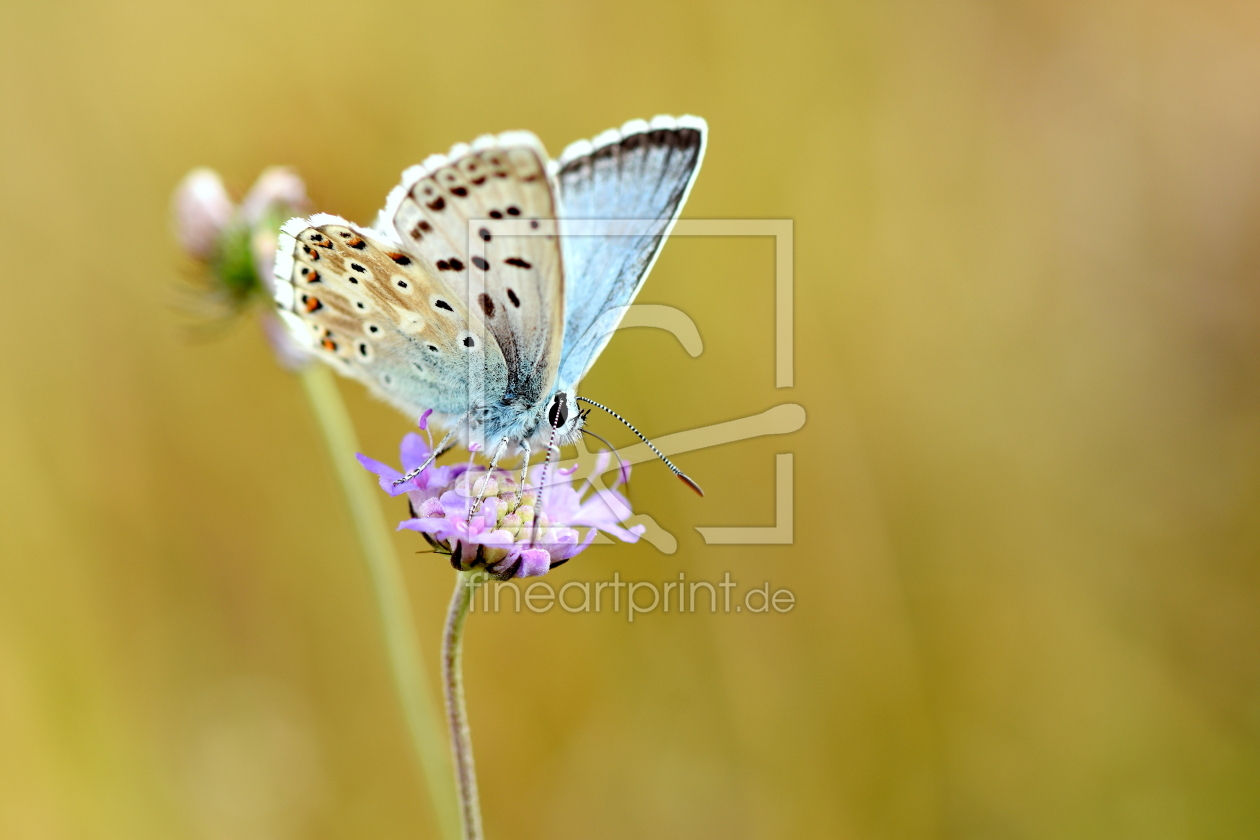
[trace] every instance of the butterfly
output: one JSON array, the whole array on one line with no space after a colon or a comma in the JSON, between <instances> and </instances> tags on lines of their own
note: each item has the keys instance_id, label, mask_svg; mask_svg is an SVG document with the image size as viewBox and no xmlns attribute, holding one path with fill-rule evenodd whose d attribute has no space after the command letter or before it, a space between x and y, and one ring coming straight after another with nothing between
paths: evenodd
<instances>
[{"instance_id":1,"label":"butterfly","mask_svg":"<svg viewBox=\"0 0 1260 840\"><path fill-rule=\"evenodd\" d=\"M579 437L591 408L580 408L579 401L604 409L631 428L686 484L702 491L632 426L608 407L577 395L574 389L595 361L644 282L693 185L705 152L708 125L701 118L657 116L650 121L635 120L569 147L553 162L535 135L521 131L483 136L406 170L371 228L328 214L291 219L281 228L274 267L276 306L293 336L313 353L414 418L429 409L451 432L437 451L458 431L467 439L476 433L494 450L492 465L508 450L523 450L527 468L532 446L547 440L547 452Z\"/></svg>"}]
</instances>

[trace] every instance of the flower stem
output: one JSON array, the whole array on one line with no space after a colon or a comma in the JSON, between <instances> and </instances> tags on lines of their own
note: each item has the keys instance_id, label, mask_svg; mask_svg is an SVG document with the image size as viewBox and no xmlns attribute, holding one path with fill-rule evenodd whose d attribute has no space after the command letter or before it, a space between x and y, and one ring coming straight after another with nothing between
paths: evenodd
<instances>
[{"instance_id":1,"label":"flower stem","mask_svg":"<svg viewBox=\"0 0 1260 840\"><path fill-rule=\"evenodd\" d=\"M479 571L459 572L448 611L443 640L442 660L446 705L459 799L464 840L482 840L483 836L475 767L463 689L462 664L462 648L464 627L475 589L485 573Z\"/></svg>"},{"instance_id":2,"label":"flower stem","mask_svg":"<svg viewBox=\"0 0 1260 840\"><path fill-rule=\"evenodd\" d=\"M331 371L321 363L307 364L300 376L307 398L315 415L348 506L369 571L395 685L404 714L409 734L443 837L453 840L459 837L450 784L450 770L442 744L441 727L415 635L414 623L401 569L377 495L378 489L353 456L359 449L354 429Z\"/></svg>"}]
</instances>

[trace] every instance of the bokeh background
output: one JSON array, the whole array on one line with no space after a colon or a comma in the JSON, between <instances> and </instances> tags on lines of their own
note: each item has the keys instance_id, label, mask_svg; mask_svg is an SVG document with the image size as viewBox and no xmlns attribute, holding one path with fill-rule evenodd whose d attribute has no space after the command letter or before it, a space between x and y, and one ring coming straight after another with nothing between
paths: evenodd
<instances>
[{"instance_id":1,"label":"bokeh background","mask_svg":"<svg viewBox=\"0 0 1260 840\"><path fill-rule=\"evenodd\" d=\"M710 495L696 499L658 465L636 470L633 500L678 538L678 551L599 546L554 574L553 580L733 579L794 590L798 606L788 615L493 615L473 618L466 667L490 838L1234 838L1260 835L1260 238L1260 6L1241 0L1065 0L807 3L306 3L4 2L0 57L0 211L4 236L0 432L0 836L7 838L407 838L436 836L394 699L358 545L298 382L276 365L251 319L205 334L178 307L190 267L169 236L168 194L191 166L213 165L240 191L268 164L297 166L320 208L368 222L403 167L484 132L529 127L553 150L634 117L693 112L709 119L712 145L685 214L695 218L793 218L796 232L796 387L773 387L773 249L769 239L672 240L640 299L682 307L698 323L706 350L694 360L662 331L628 330L615 339L584 386L657 436L799 402L809 415L802 431L680 456ZM694 527L772 524L775 452L796 453L794 545L706 547ZM430 668L452 573L409 536L397 537ZM391 460L409 421L341 382L367 452Z\"/></svg>"}]
</instances>

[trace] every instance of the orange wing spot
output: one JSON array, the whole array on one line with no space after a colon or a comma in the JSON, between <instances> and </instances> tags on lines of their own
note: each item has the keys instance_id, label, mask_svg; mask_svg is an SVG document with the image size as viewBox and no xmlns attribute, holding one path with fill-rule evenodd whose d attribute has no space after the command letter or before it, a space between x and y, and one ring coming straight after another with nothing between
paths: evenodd
<instances>
[{"instance_id":1,"label":"orange wing spot","mask_svg":"<svg viewBox=\"0 0 1260 840\"><path fill-rule=\"evenodd\" d=\"M331 352L335 352L338 346L335 341L325 338L321 343L323 348Z\"/></svg>"},{"instance_id":2,"label":"orange wing spot","mask_svg":"<svg viewBox=\"0 0 1260 840\"><path fill-rule=\"evenodd\" d=\"M307 297L305 301L305 309L308 314L316 311L322 307L321 301L314 297Z\"/></svg>"}]
</instances>

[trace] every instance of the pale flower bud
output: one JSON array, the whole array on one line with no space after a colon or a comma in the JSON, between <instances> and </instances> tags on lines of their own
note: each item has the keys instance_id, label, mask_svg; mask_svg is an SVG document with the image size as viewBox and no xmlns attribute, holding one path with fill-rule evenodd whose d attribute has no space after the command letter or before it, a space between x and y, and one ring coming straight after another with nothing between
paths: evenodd
<instances>
[{"instance_id":1,"label":"pale flower bud","mask_svg":"<svg viewBox=\"0 0 1260 840\"><path fill-rule=\"evenodd\" d=\"M178 186L173 197L173 215L176 234L184 250L196 259L207 261L212 257L220 234L232 218L233 204L218 174L207 168L197 168L188 173Z\"/></svg>"},{"instance_id":2,"label":"pale flower bud","mask_svg":"<svg viewBox=\"0 0 1260 840\"><path fill-rule=\"evenodd\" d=\"M481 547L479 555L482 562L489 566L496 564L505 559L509 554L509 549L497 546L486 545Z\"/></svg>"},{"instance_id":3,"label":"pale flower bud","mask_svg":"<svg viewBox=\"0 0 1260 840\"><path fill-rule=\"evenodd\" d=\"M509 513L503 517L500 524L501 528L510 532L515 540L518 537L523 521L519 513Z\"/></svg>"},{"instance_id":4,"label":"pale flower bud","mask_svg":"<svg viewBox=\"0 0 1260 840\"><path fill-rule=\"evenodd\" d=\"M265 213L273 209L279 212L287 218L279 220L283 222L291 215L299 215L307 209L308 201L304 181L289 167L272 167L263 171L242 201L239 212L244 220L252 226L262 221Z\"/></svg>"}]
</instances>

